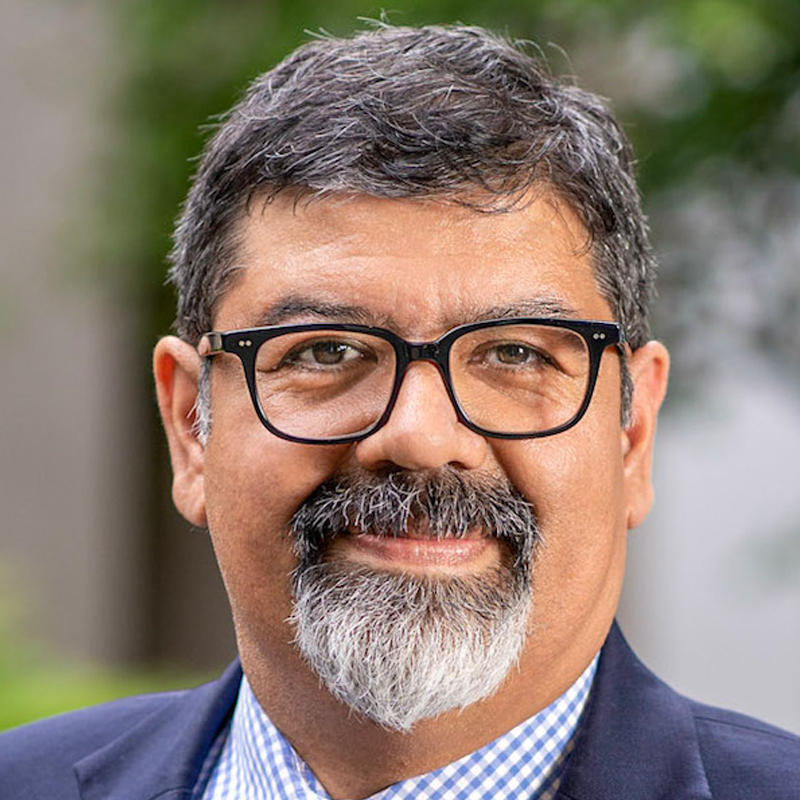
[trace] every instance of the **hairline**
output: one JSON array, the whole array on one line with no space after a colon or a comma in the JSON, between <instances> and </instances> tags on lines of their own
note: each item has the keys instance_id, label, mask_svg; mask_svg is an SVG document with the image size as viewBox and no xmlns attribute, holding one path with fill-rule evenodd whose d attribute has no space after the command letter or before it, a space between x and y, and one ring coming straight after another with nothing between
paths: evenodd
<instances>
[{"instance_id":1,"label":"hairline","mask_svg":"<svg viewBox=\"0 0 800 800\"><path fill-rule=\"evenodd\" d=\"M244 193L227 223L218 234L224 262L216 268L215 292L208 306L208 330L212 330L216 310L226 294L234 287L239 275L248 268L242 261L242 249L244 245L244 228L255 204L260 204L262 216L278 196L286 195L292 200L291 213L295 214L299 206L333 201L342 205L364 199L437 204L459 211L490 215L508 214L523 211L539 199L544 200L560 216L565 204L579 224L585 241L572 252L576 258L588 253L595 288L607 304L615 322L623 324L616 311L614 299L604 288L601 278L603 271L596 239L570 198L553 182L541 178L528 187L524 193L515 192L510 202L502 202L505 197L489 193L479 187L468 187L463 191L443 192L424 195L417 194L397 197L346 190L318 190L304 185L268 186L257 186ZM195 346L205 331L180 329L180 321L176 320L179 336ZM497 204L470 202L471 197L497 200Z\"/></svg>"}]
</instances>

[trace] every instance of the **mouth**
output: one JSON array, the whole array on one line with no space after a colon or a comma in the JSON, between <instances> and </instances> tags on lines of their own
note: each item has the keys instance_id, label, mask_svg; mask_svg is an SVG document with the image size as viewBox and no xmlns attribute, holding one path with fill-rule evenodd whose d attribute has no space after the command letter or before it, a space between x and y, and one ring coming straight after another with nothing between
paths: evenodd
<instances>
[{"instance_id":1,"label":"mouth","mask_svg":"<svg viewBox=\"0 0 800 800\"><path fill-rule=\"evenodd\" d=\"M355 472L342 475L322 483L300 505L290 520L289 529L300 570L327 562L331 564L363 566L369 571L406 572L427 576L439 572L467 579L504 569L518 572L527 581L534 547L540 538L533 506L506 478L489 475L468 475L454 469L443 469L430 472L394 471L384 474Z\"/></svg>"},{"instance_id":2,"label":"mouth","mask_svg":"<svg viewBox=\"0 0 800 800\"><path fill-rule=\"evenodd\" d=\"M484 568L496 563L499 556L499 541L477 528L459 536L437 536L424 527L410 527L401 534L385 534L375 531L363 531L351 527L343 534L334 538L331 543L330 554L332 558L358 562L375 568L393 570L454 572Z\"/></svg>"}]
</instances>

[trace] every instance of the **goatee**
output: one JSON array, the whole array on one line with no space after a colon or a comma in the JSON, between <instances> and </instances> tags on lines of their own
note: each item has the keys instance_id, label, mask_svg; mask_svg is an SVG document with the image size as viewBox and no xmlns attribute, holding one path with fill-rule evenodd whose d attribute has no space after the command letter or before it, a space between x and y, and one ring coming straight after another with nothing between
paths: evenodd
<instances>
[{"instance_id":1,"label":"goatee","mask_svg":"<svg viewBox=\"0 0 800 800\"><path fill-rule=\"evenodd\" d=\"M300 507L290 522L298 564L293 576L294 609L290 621L294 626L296 646L330 692L352 710L389 729L408 732L418 720L472 704L494 693L517 662L525 642L530 607L533 560L542 540L532 505L503 477L477 476L447 467L425 472L349 473L322 485ZM329 545L335 538L356 531L401 537L411 528L438 538L474 536L476 531L499 540L503 557L492 567L470 575L422 574L377 570L343 558L329 558Z\"/></svg>"}]
</instances>

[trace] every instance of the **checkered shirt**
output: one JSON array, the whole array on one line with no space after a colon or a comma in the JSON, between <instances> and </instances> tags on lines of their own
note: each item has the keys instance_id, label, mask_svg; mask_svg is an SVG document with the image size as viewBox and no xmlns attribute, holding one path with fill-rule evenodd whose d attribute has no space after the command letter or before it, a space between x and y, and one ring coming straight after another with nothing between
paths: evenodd
<instances>
[{"instance_id":1,"label":"checkered shirt","mask_svg":"<svg viewBox=\"0 0 800 800\"><path fill-rule=\"evenodd\" d=\"M517 800L551 800L556 793L567 757L572 750L580 717L587 700L599 657L595 657L585 671L564 694L543 710L478 750L434 771L396 783L371 796L371 800L472 800L513 798ZM269 719L254 696L247 679L243 678L231 725L217 740L206 760L194 796L200 800L331 800L322 784Z\"/></svg>"}]
</instances>

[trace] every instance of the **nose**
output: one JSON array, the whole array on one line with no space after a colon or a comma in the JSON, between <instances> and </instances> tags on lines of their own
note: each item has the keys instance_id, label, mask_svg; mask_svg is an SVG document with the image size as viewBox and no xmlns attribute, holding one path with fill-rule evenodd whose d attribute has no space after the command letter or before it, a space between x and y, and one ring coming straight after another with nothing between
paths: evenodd
<instances>
[{"instance_id":1,"label":"nose","mask_svg":"<svg viewBox=\"0 0 800 800\"><path fill-rule=\"evenodd\" d=\"M360 465L368 469L394 466L414 470L438 468L448 464L468 469L474 469L481 465L486 457L488 445L485 438L469 429L459 421L441 375L433 363L418 361L407 367L395 405L388 421L383 427L356 445L355 455Z\"/></svg>"}]
</instances>

